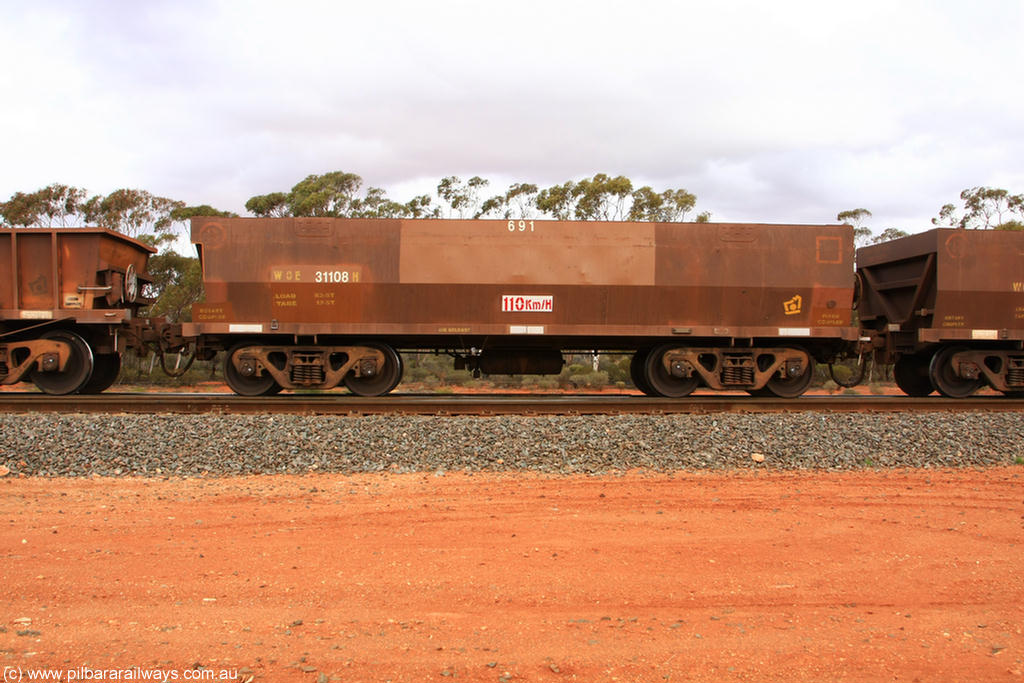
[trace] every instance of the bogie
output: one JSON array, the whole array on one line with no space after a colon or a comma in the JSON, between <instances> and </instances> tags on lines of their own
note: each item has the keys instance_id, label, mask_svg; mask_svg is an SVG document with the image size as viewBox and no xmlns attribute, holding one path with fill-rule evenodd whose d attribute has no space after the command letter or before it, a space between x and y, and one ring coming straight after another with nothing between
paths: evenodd
<instances>
[{"instance_id":1,"label":"bogie","mask_svg":"<svg viewBox=\"0 0 1024 683\"><path fill-rule=\"evenodd\" d=\"M94 369L94 356L91 347L78 333L65 330L53 330L42 334L41 339L63 343L68 347L69 352L63 367L48 367L46 362L42 363L43 367L33 370L30 376L33 383L43 392L54 395L64 395L77 393L83 389L89 381Z\"/></svg>"}]
</instances>

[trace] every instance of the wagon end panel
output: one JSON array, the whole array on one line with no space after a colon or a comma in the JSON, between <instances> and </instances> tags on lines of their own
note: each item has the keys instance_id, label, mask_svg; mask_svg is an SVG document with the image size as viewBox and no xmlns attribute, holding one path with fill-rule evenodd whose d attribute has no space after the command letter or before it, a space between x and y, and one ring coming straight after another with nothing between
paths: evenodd
<instances>
[{"instance_id":1,"label":"wagon end panel","mask_svg":"<svg viewBox=\"0 0 1024 683\"><path fill-rule=\"evenodd\" d=\"M944 230L938 232L937 249L937 278L933 320L938 337L968 335L973 339L1024 339L1024 232L1010 231L986 231Z\"/></svg>"},{"instance_id":2,"label":"wagon end panel","mask_svg":"<svg viewBox=\"0 0 1024 683\"><path fill-rule=\"evenodd\" d=\"M669 307L662 312L677 328L712 323L742 337L748 329L778 329L783 337L788 329L850 328L854 278L852 229L847 226L824 225L688 224L664 224L658 226L657 285Z\"/></svg>"},{"instance_id":3,"label":"wagon end panel","mask_svg":"<svg viewBox=\"0 0 1024 683\"><path fill-rule=\"evenodd\" d=\"M219 329L226 325L263 326L270 332L269 324L290 325L295 334L322 332L326 327L358 323L368 315L366 309L376 290L397 280L399 221L317 218L247 219L205 218L192 221L192 238L201 256L206 294L206 301L193 307L193 320L201 329Z\"/></svg>"}]
</instances>

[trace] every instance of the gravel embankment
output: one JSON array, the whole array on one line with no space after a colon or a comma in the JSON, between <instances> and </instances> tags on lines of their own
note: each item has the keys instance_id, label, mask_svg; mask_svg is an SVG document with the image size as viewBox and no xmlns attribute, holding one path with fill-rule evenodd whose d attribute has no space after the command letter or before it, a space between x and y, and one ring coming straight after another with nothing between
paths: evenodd
<instances>
[{"instance_id":1,"label":"gravel embankment","mask_svg":"<svg viewBox=\"0 0 1024 683\"><path fill-rule=\"evenodd\" d=\"M184 476L324 472L348 473L386 471L531 471L557 474L600 473L637 468L659 471L746 468L794 469L848 469L882 467L957 467L1020 464L1024 455L1024 420L1018 413L837 414L825 413L575 417L309 417L286 415L234 416L197 415L183 416L20 414L0 415L0 466L13 475L71 476L100 475Z\"/></svg>"}]
</instances>

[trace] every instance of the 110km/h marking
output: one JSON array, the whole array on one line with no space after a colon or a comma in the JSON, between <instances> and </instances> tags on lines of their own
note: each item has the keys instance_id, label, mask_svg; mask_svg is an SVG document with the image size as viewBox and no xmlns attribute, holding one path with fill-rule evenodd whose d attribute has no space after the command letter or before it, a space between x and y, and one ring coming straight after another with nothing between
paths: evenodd
<instances>
[{"instance_id":1,"label":"110km/h marking","mask_svg":"<svg viewBox=\"0 0 1024 683\"><path fill-rule=\"evenodd\" d=\"M502 312L553 312L553 296L547 295L502 295Z\"/></svg>"}]
</instances>

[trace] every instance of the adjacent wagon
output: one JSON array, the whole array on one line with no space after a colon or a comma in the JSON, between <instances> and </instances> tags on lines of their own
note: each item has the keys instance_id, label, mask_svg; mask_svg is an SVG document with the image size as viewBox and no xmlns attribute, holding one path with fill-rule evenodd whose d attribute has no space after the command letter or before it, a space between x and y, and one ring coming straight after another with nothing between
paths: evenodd
<instances>
[{"instance_id":1,"label":"adjacent wagon","mask_svg":"<svg viewBox=\"0 0 1024 683\"><path fill-rule=\"evenodd\" d=\"M0 384L11 384L28 379L49 394L103 391L117 379L129 324L145 303L139 294L152 248L115 232L97 229L32 229L0 229Z\"/></svg>"},{"instance_id":2,"label":"adjacent wagon","mask_svg":"<svg viewBox=\"0 0 1024 683\"><path fill-rule=\"evenodd\" d=\"M1024 232L947 229L937 229L857 250L857 272L862 293L859 308L861 324L872 338L877 361L894 364L894 376L899 387L910 396L925 396L935 390L948 397L965 397L986 385L1007 395L1024 394Z\"/></svg>"}]
</instances>

